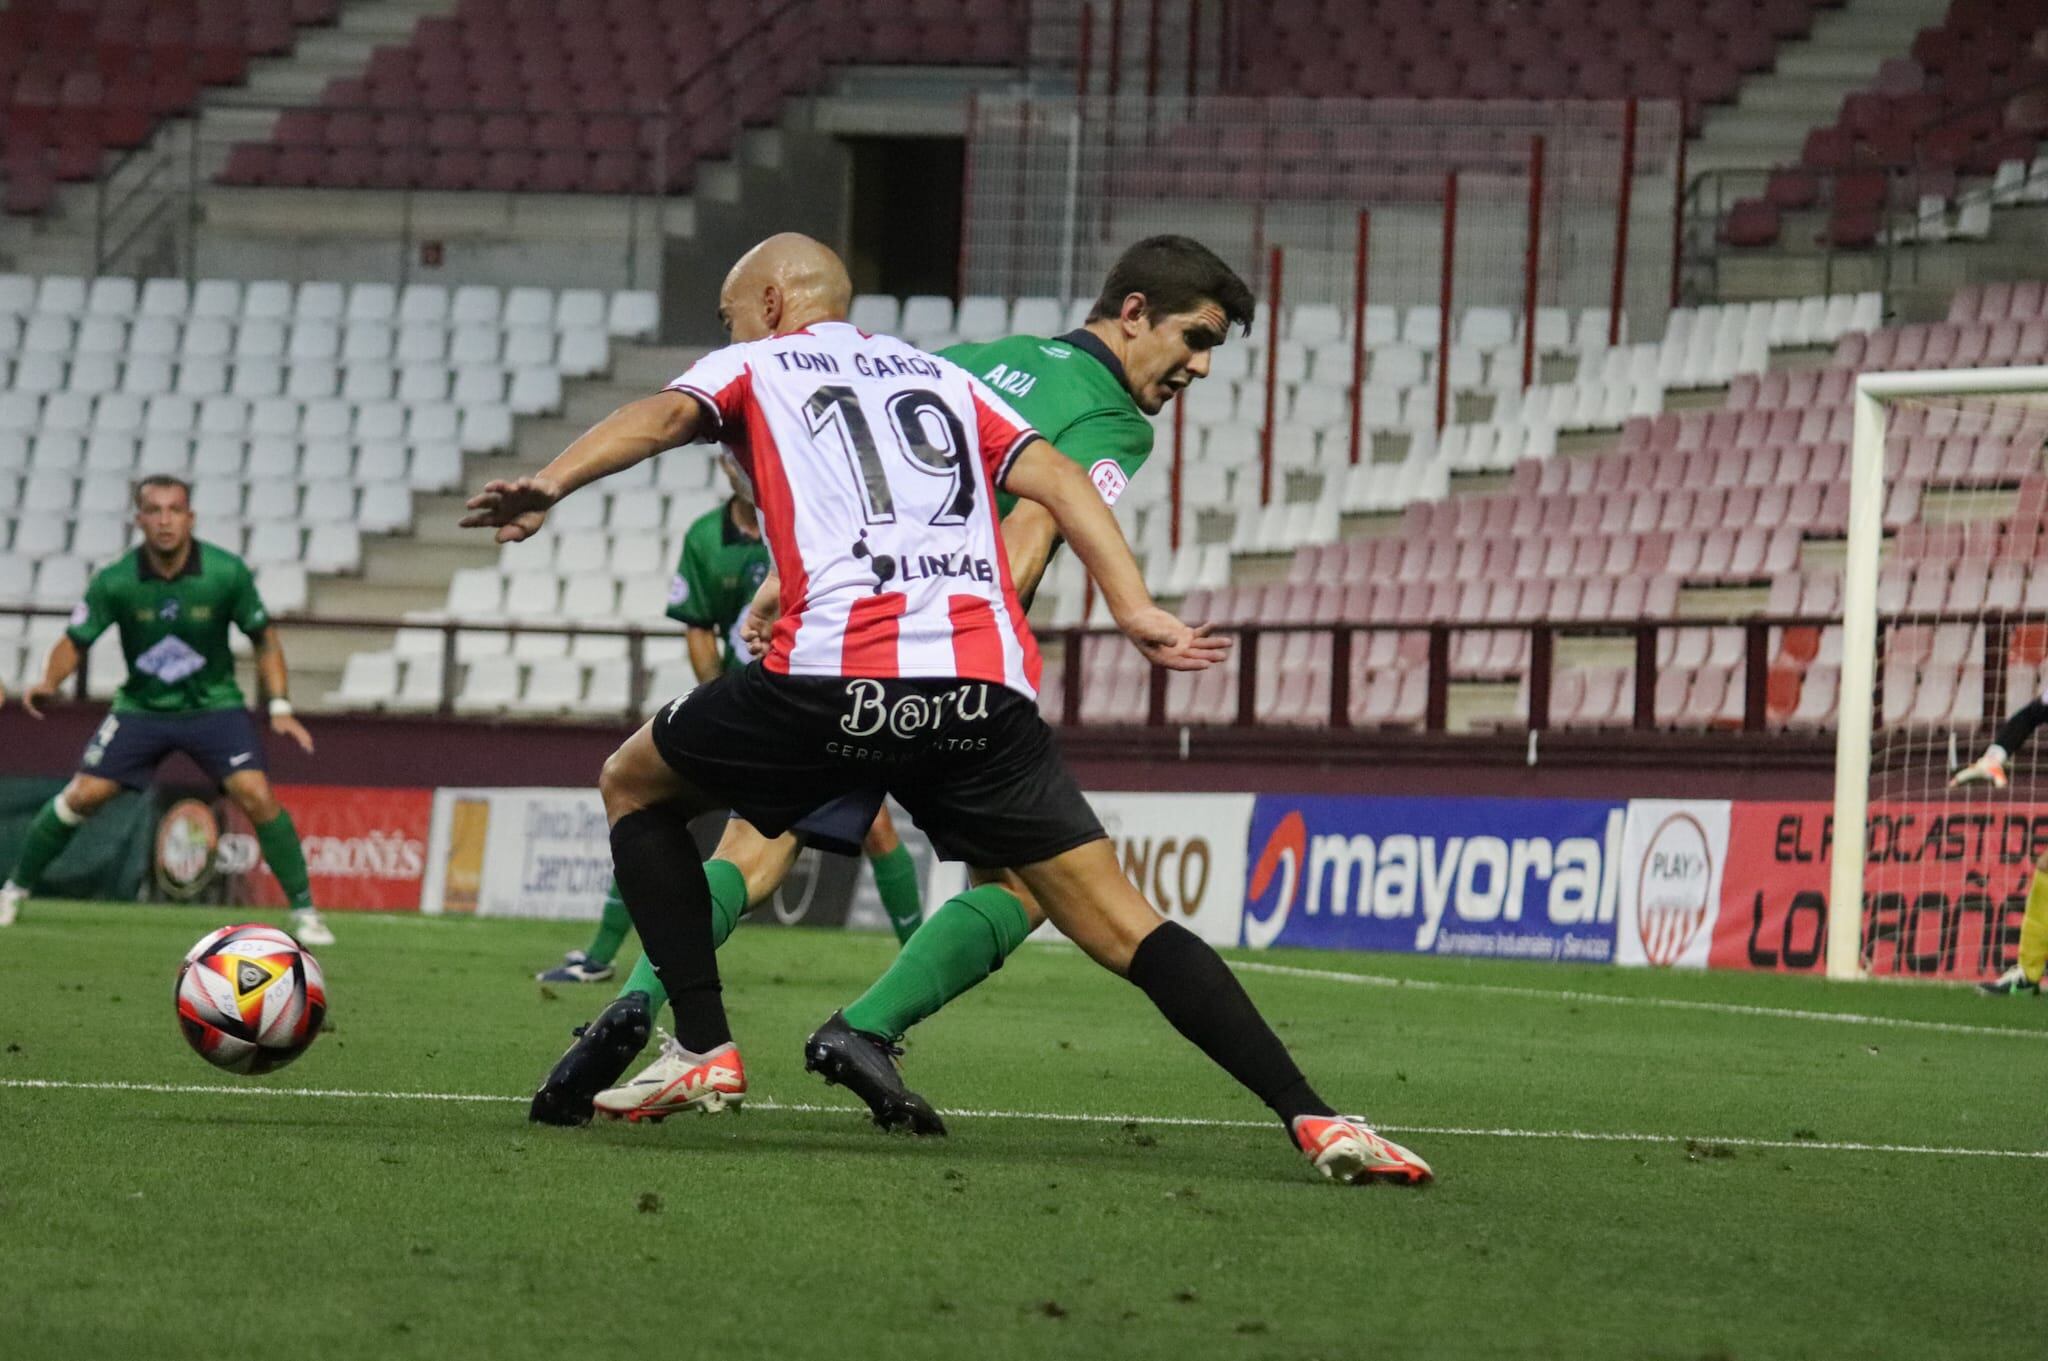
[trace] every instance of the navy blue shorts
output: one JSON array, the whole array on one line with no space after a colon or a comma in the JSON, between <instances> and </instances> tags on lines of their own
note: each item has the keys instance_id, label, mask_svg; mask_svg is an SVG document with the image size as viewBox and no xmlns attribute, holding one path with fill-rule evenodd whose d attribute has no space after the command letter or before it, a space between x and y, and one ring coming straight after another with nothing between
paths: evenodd
<instances>
[{"instance_id":1,"label":"navy blue shorts","mask_svg":"<svg viewBox=\"0 0 2048 1361\"><path fill-rule=\"evenodd\" d=\"M852 856L861 854L867 832L879 814L885 795L880 787L871 787L839 796L798 820L791 829L805 844L838 854Z\"/></svg>"},{"instance_id":2,"label":"navy blue shorts","mask_svg":"<svg viewBox=\"0 0 2048 1361\"><path fill-rule=\"evenodd\" d=\"M236 773L266 770L263 742L249 710L231 709L177 714L110 712L91 738L78 767L81 773L111 780L129 789L145 789L163 760L178 751L186 754L218 785Z\"/></svg>"}]
</instances>

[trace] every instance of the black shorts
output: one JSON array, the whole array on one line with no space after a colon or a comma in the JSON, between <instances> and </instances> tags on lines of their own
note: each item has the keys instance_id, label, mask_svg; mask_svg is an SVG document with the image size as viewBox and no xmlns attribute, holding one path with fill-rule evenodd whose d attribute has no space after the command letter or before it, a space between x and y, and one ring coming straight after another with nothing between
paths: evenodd
<instances>
[{"instance_id":1,"label":"black shorts","mask_svg":"<svg viewBox=\"0 0 2048 1361\"><path fill-rule=\"evenodd\" d=\"M773 676L757 663L708 682L659 711L651 726L657 749L676 772L773 838L824 806L847 795L893 795L910 814L942 857L989 868L1033 865L1105 834L1060 756L1052 734L1032 702L1001 684L947 679L855 679Z\"/></svg>"},{"instance_id":2,"label":"black shorts","mask_svg":"<svg viewBox=\"0 0 2048 1361\"><path fill-rule=\"evenodd\" d=\"M79 772L111 780L129 789L145 789L163 760L178 751L187 754L216 785L237 773L266 770L263 742L249 711L240 708L183 713L109 712L89 742L80 761Z\"/></svg>"}]
</instances>

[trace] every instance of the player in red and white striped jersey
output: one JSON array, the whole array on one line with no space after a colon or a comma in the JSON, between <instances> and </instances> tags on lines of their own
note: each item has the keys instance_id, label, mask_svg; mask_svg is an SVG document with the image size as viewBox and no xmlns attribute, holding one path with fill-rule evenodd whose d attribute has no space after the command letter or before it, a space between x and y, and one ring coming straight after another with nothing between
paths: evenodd
<instances>
[{"instance_id":1,"label":"player in red and white striped jersey","mask_svg":"<svg viewBox=\"0 0 2048 1361\"><path fill-rule=\"evenodd\" d=\"M749 474L781 584L781 613L764 666L779 676L955 677L991 681L1035 698L1040 660L1004 562L994 491L1037 433L976 377L891 337L867 335L844 321L819 321L802 329L728 347L703 358L668 388L700 400L707 436L725 442Z\"/></svg>"},{"instance_id":2,"label":"player in red and white striped jersey","mask_svg":"<svg viewBox=\"0 0 2048 1361\"><path fill-rule=\"evenodd\" d=\"M537 533L553 503L586 483L694 439L723 440L752 479L781 584L781 614L766 661L720 677L667 706L608 759L601 778L619 887L676 1016L672 1076L654 1108L720 1110L744 1098L746 1077L721 1001L710 890L686 825L697 814L728 806L773 839L818 806L856 792L894 795L947 858L1014 868L1061 931L1099 962L1138 985L1178 1030L1268 1104L1319 1171L1338 1180L1429 1180L1428 1164L1323 1103L1217 954L1187 929L1160 917L1129 882L1031 700L1038 658L1010 580L991 496L998 488L1043 505L1098 585L1117 626L1158 666L1200 671L1224 657L1229 644L1175 618L1151 601L1127 542L1090 479L963 370L885 337L867 337L843 324L852 289L837 255L809 238L782 235L741 257L721 290L721 314L737 344L701 363L669 390L615 411L534 477L488 484L463 520L511 543ZM806 1043L806 1066L862 1091L881 1123L940 1130L936 1114L897 1078L887 1046L835 1017ZM621 1071L650 1026L642 994L627 994L594 1021L545 1086L587 1104L596 1090L564 1065Z\"/></svg>"}]
</instances>

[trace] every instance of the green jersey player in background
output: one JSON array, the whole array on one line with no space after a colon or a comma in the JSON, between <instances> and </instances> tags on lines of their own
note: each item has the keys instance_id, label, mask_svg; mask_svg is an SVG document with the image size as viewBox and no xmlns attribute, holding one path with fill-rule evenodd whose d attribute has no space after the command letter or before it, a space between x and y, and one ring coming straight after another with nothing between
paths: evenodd
<instances>
[{"instance_id":1,"label":"green jersey player in background","mask_svg":"<svg viewBox=\"0 0 2048 1361\"><path fill-rule=\"evenodd\" d=\"M1161 235L1136 242L1113 265L1083 327L1058 337L1018 335L983 344L959 344L940 353L985 381L1059 451L1079 463L1112 506L1149 456L1153 445L1152 417L1209 368L1209 354L1236 327L1249 331L1255 303L1249 286L1215 254L1187 236ZM880 1119L896 1119L889 1050L911 1026L995 971L1045 917L1008 867L973 867L974 887L942 904L905 944L888 971L844 1014L877 1085L859 1090ZM535 1096L532 1119L573 1124L590 1118L592 1093L616 1080L639 1047L618 1037L647 1033L647 1017L666 997L650 970L636 970L617 999L567 1052ZM706 867L712 889L715 932L722 943L743 913L775 890L799 849L794 835L771 841L737 820ZM1059 541L1051 516L1040 505L1001 497L1003 540L1014 586L1022 600L1030 600ZM665 1052L632 1080L597 1095L596 1109L625 1118L657 1118L666 1113L684 1060ZM756 596L757 608L773 607L772 577Z\"/></svg>"},{"instance_id":2,"label":"green jersey player in background","mask_svg":"<svg viewBox=\"0 0 2048 1361\"><path fill-rule=\"evenodd\" d=\"M737 632L746 610L770 570L770 555L760 533L756 510L733 458L722 454L721 463L734 494L725 504L699 517L688 527L669 592L666 616L685 625L688 656L699 684L751 660ZM867 829L862 846L884 908L900 942L908 940L923 918L915 860L902 844L885 806ZM603 982L614 974L613 962L632 926L615 881L608 885L597 930L586 949L570 951L559 965L536 975L541 983ZM659 992L651 964L643 956L629 975L624 991Z\"/></svg>"},{"instance_id":3,"label":"green jersey player in background","mask_svg":"<svg viewBox=\"0 0 2048 1361\"><path fill-rule=\"evenodd\" d=\"M179 478L159 475L143 479L135 488L136 524L143 542L94 575L45 664L43 677L24 692L23 705L33 716L77 669L87 649L108 627L117 627L129 674L89 743L74 778L33 819L18 860L0 891L0 927L12 923L22 902L83 823L124 789L144 789L163 759L182 751L239 806L253 825L262 854L290 901L292 933L304 944L327 945L334 939L313 906L306 863L293 819L277 802L267 777L264 747L235 676L229 629L238 628L255 644L258 679L267 697L271 729L311 753L313 741L289 705L283 648L243 559L194 535L189 485Z\"/></svg>"}]
</instances>

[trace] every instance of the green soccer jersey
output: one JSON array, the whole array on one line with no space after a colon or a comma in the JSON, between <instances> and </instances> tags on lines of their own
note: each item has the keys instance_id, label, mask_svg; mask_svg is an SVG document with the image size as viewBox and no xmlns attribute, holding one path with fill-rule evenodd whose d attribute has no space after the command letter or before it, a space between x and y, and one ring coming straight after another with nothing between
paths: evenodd
<instances>
[{"instance_id":1,"label":"green soccer jersey","mask_svg":"<svg viewBox=\"0 0 2048 1361\"><path fill-rule=\"evenodd\" d=\"M245 699L237 682L229 642L231 623L253 639L270 625L250 569L241 558L213 544L194 539L183 569L169 579L158 575L144 549L136 547L93 576L70 618L67 636L84 651L109 627L117 627L129 674L113 700L114 712L185 713L245 707Z\"/></svg>"},{"instance_id":2,"label":"green soccer jersey","mask_svg":"<svg viewBox=\"0 0 2048 1361\"><path fill-rule=\"evenodd\" d=\"M770 553L763 539L748 536L733 519L731 501L697 518L688 528L670 590L666 615L686 625L716 631L722 636L721 652L723 669L730 671L746 664L750 656L738 637L738 625L770 567Z\"/></svg>"},{"instance_id":3,"label":"green soccer jersey","mask_svg":"<svg viewBox=\"0 0 2048 1361\"><path fill-rule=\"evenodd\" d=\"M975 373L1043 436L1086 471L1111 506L1153 450L1153 428L1124 385L1122 365L1099 339L1082 329L1053 339L1019 334L983 344L959 344L942 351L941 356ZM1007 515L1017 498L1002 492L998 499L999 512Z\"/></svg>"}]
</instances>

